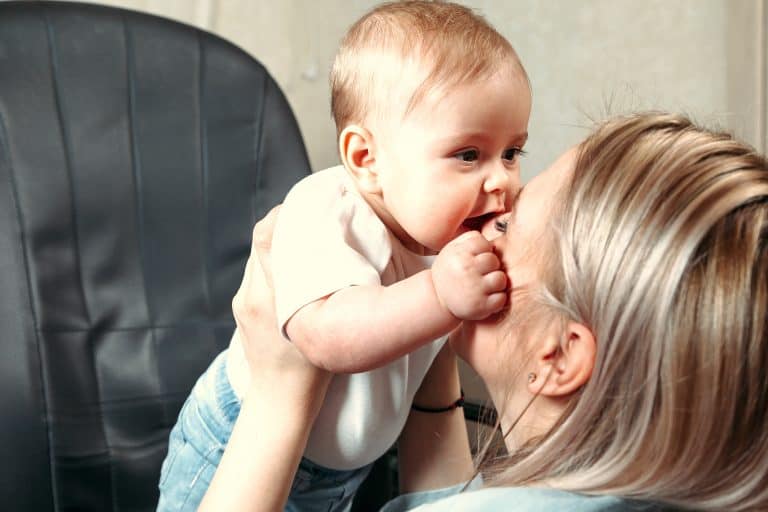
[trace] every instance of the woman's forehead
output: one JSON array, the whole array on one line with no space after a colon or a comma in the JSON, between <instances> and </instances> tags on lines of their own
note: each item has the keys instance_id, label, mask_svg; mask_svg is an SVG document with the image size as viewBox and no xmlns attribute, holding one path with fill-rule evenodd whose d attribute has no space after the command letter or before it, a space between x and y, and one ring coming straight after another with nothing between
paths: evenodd
<instances>
[{"instance_id":1,"label":"woman's forehead","mask_svg":"<svg viewBox=\"0 0 768 512\"><path fill-rule=\"evenodd\" d=\"M564 153L547 169L529 181L521 191L517 202L514 207L523 220L530 221L537 219L547 218L553 202L562 188L568 181L573 171L576 160L577 151L573 148Z\"/></svg>"}]
</instances>

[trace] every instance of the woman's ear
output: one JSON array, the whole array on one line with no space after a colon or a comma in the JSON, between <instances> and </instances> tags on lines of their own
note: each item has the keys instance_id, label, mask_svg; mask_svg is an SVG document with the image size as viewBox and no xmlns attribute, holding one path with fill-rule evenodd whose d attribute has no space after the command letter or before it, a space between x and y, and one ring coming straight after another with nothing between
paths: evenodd
<instances>
[{"instance_id":1,"label":"woman's ear","mask_svg":"<svg viewBox=\"0 0 768 512\"><path fill-rule=\"evenodd\" d=\"M375 167L376 157L376 150L374 136L370 131L358 125L349 125L344 128L339 136L339 150L342 162L351 174L362 191L373 194L378 194L381 190L378 174Z\"/></svg>"},{"instance_id":2,"label":"woman's ear","mask_svg":"<svg viewBox=\"0 0 768 512\"><path fill-rule=\"evenodd\" d=\"M555 336L548 338L535 354L534 370L529 376L528 388L531 393L552 397L564 397L573 393L583 386L589 380L594 367L596 355L596 340L591 330L583 324L571 321L566 326L563 340Z\"/></svg>"}]
</instances>

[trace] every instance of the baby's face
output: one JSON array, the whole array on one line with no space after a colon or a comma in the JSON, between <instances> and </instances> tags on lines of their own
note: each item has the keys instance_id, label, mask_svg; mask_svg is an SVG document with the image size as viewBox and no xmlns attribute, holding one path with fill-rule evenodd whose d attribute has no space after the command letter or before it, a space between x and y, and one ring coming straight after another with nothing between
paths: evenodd
<instances>
[{"instance_id":1,"label":"baby's face","mask_svg":"<svg viewBox=\"0 0 768 512\"><path fill-rule=\"evenodd\" d=\"M420 246L436 252L451 240L466 231L480 228L487 217L506 210L510 199L520 187L520 155L526 141L531 102L529 87L523 77L513 78L499 75L492 79L467 83L453 88L446 93L428 95L402 120L393 112L389 129L378 135L377 164L384 205L390 218L385 220L406 246Z\"/></svg>"}]
</instances>

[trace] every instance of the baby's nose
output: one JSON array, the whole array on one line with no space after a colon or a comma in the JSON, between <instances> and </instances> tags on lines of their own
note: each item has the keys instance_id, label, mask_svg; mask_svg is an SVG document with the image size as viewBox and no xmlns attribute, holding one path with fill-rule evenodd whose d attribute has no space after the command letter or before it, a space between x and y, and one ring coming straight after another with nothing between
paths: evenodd
<instances>
[{"instance_id":1,"label":"baby's nose","mask_svg":"<svg viewBox=\"0 0 768 512\"><path fill-rule=\"evenodd\" d=\"M486 193L505 193L509 187L510 183L510 171L501 167L496 167L489 175L485 182L485 189Z\"/></svg>"}]
</instances>

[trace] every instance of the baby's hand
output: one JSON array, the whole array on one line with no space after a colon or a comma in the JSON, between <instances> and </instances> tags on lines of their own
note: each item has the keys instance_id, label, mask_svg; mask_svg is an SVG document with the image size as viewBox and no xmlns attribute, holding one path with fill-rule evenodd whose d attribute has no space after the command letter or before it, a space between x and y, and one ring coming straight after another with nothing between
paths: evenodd
<instances>
[{"instance_id":1,"label":"baby's hand","mask_svg":"<svg viewBox=\"0 0 768 512\"><path fill-rule=\"evenodd\" d=\"M461 235L447 244L437 256L432 267L432 278L438 298L443 306L447 308L453 315L462 320L477 320L485 318L503 308L507 300L508 278L501 268L501 264L498 258L493 252L492 245L478 231L471 231Z\"/></svg>"}]
</instances>

